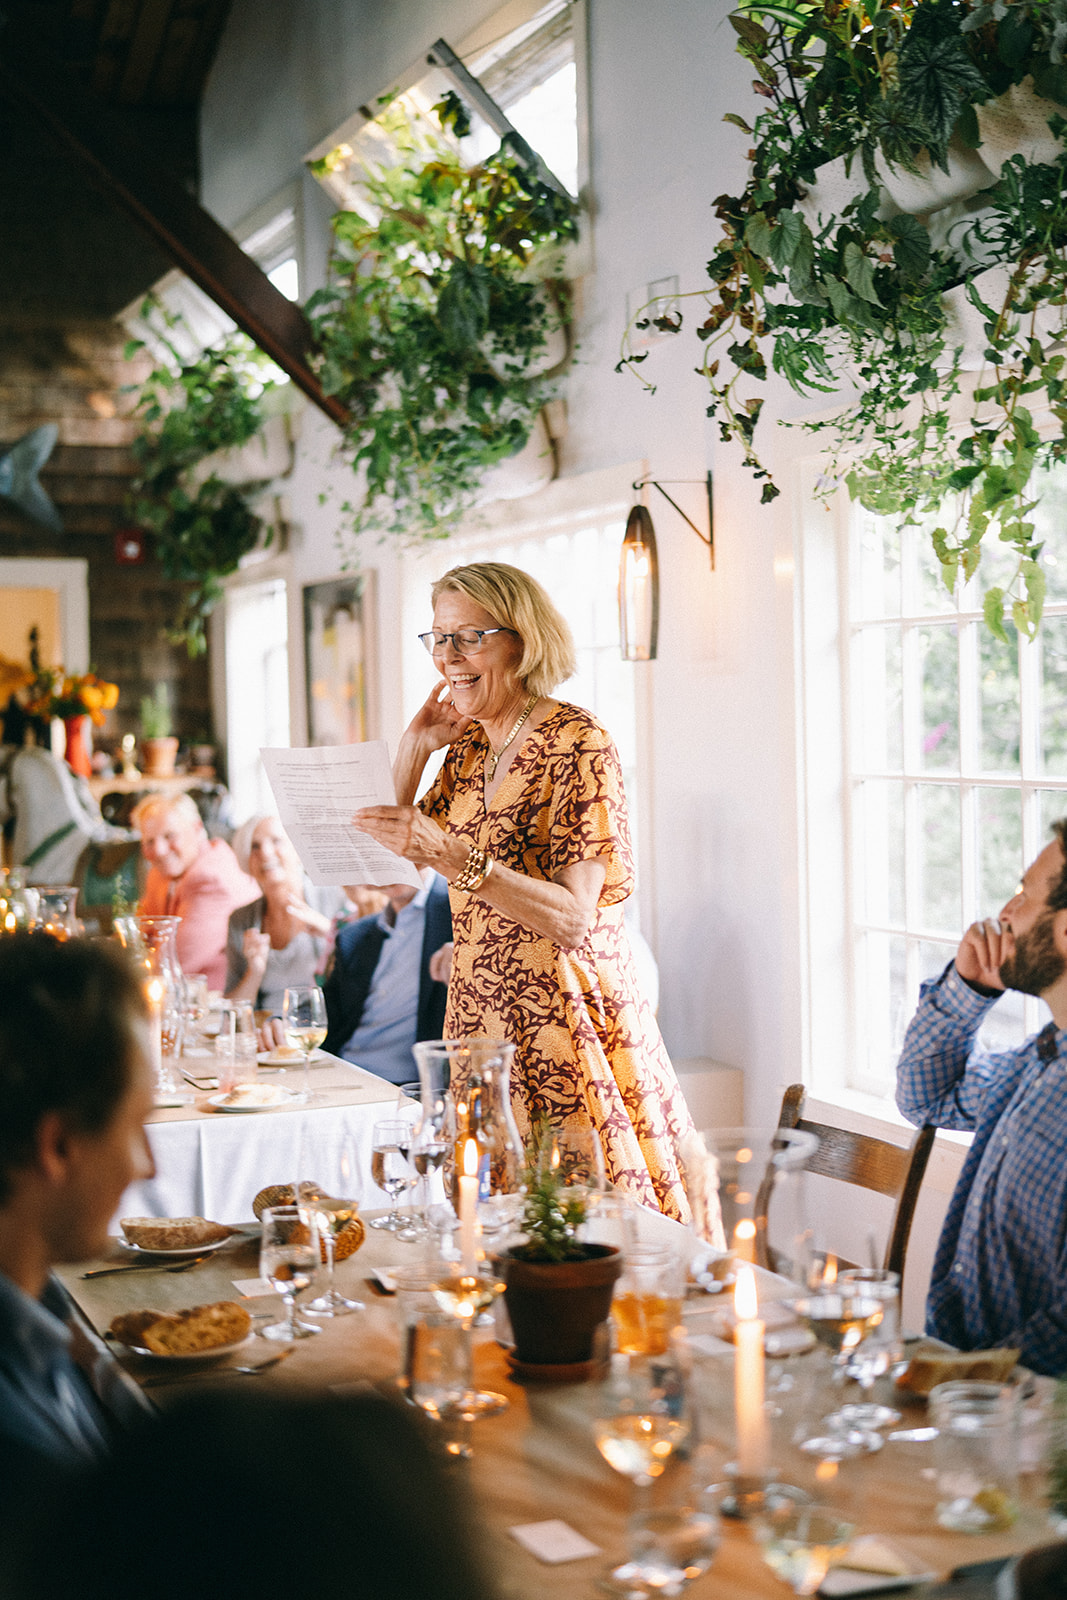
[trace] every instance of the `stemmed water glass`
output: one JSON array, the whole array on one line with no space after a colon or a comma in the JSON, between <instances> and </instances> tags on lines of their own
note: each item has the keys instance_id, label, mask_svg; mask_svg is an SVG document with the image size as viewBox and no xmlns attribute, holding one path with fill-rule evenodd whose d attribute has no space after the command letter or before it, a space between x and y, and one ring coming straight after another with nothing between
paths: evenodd
<instances>
[{"instance_id":1,"label":"stemmed water glass","mask_svg":"<svg viewBox=\"0 0 1067 1600\"><path fill-rule=\"evenodd\" d=\"M311 1055L327 1036L327 1019L324 995L317 985L286 988L283 1001L283 1025L289 1045L302 1051L304 1059L303 1090L299 1097L305 1104L313 1101L310 1086L309 1065Z\"/></svg>"},{"instance_id":2,"label":"stemmed water glass","mask_svg":"<svg viewBox=\"0 0 1067 1600\"><path fill-rule=\"evenodd\" d=\"M347 1299L337 1288L335 1282L335 1236L359 1211L354 1200L327 1195L314 1182L304 1181L297 1185L299 1204L308 1210L312 1225L321 1246L321 1257L325 1257L326 1291L305 1307L307 1314L324 1317L338 1317L366 1309L364 1302Z\"/></svg>"},{"instance_id":3,"label":"stemmed water glass","mask_svg":"<svg viewBox=\"0 0 1067 1600\"><path fill-rule=\"evenodd\" d=\"M851 1300L875 1300L881 1308L881 1317L859 1338L852 1341L844 1366L845 1375L859 1383L864 1395L863 1402L844 1404L825 1420L834 1427L862 1431L892 1426L901 1421L901 1412L871 1400L871 1392L875 1379L886 1374L901 1355L899 1335L899 1274L887 1269L871 1267L851 1269L839 1273L837 1285L842 1295Z\"/></svg>"},{"instance_id":4,"label":"stemmed water glass","mask_svg":"<svg viewBox=\"0 0 1067 1600\"><path fill-rule=\"evenodd\" d=\"M290 1205L265 1209L261 1222L260 1274L285 1301L286 1320L259 1330L264 1337L287 1343L321 1332L320 1328L295 1321L296 1298L311 1287L319 1269L321 1258L317 1231L312 1225L310 1215L305 1207Z\"/></svg>"},{"instance_id":5,"label":"stemmed water glass","mask_svg":"<svg viewBox=\"0 0 1067 1600\"><path fill-rule=\"evenodd\" d=\"M691 1428L687 1390L676 1345L657 1357L612 1355L609 1375L601 1388L593 1439L606 1462L633 1484L626 1559L603 1578L600 1586L629 1600L653 1594L675 1594L709 1567L720 1539L718 1518L706 1504L677 1504L654 1509L650 1502L651 1487L664 1474L673 1456L689 1439Z\"/></svg>"},{"instance_id":6,"label":"stemmed water glass","mask_svg":"<svg viewBox=\"0 0 1067 1600\"><path fill-rule=\"evenodd\" d=\"M373 1128L372 1161L371 1175L374 1183L389 1196L391 1208L386 1216L370 1219L369 1226L393 1232L400 1241L411 1242L418 1237L418 1230L400 1215L398 1204L400 1195L417 1180L410 1158L413 1136L412 1124L408 1120L393 1119L376 1123Z\"/></svg>"}]
</instances>

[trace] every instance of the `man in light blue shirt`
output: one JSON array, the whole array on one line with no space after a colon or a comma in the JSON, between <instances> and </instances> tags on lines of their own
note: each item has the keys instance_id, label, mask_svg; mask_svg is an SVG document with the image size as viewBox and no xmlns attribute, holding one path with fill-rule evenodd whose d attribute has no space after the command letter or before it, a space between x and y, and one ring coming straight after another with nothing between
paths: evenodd
<instances>
[{"instance_id":1,"label":"man in light blue shirt","mask_svg":"<svg viewBox=\"0 0 1067 1600\"><path fill-rule=\"evenodd\" d=\"M42 933L0 939L0 1483L17 1483L33 1468L77 1465L106 1455L115 1419L100 1401L85 1369L75 1361L65 1298L50 1274L53 1263L81 1261L106 1249L109 1223L129 1182L155 1174L143 1124L154 1102L146 1005L133 967L117 946L78 940L63 944Z\"/></svg>"}]
</instances>

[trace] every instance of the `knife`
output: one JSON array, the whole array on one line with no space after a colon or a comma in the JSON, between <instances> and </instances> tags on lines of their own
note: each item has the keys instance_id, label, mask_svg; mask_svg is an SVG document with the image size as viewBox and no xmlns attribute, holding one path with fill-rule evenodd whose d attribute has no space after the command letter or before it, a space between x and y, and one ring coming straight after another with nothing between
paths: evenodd
<instances>
[{"instance_id":1,"label":"knife","mask_svg":"<svg viewBox=\"0 0 1067 1600\"><path fill-rule=\"evenodd\" d=\"M200 1255L176 1264L161 1264L149 1265L145 1264L116 1266L99 1269L93 1269L80 1275L83 1280L94 1279L105 1276L132 1273L157 1272L181 1273L208 1259L207 1255Z\"/></svg>"}]
</instances>

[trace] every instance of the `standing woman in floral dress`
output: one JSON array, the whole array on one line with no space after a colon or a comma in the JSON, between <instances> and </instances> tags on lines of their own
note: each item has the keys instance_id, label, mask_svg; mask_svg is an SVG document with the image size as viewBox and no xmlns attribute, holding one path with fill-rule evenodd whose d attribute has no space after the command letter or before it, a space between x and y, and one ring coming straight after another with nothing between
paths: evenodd
<instances>
[{"instance_id":1,"label":"standing woman in floral dress","mask_svg":"<svg viewBox=\"0 0 1067 1600\"><path fill-rule=\"evenodd\" d=\"M694 1127L650 1008L639 988L623 919L623 904L634 888L633 857L619 758L609 735L589 712L553 698L552 690L575 671L570 629L538 582L517 568L492 562L453 568L433 587L433 630L421 636L441 677L402 738L394 768L398 805L361 809L352 819L358 827L419 867L431 866L449 881L455 944L445 1027L446 1037L505 1037L517 1046L511 1091L520 1126L542 1111L558 1123L591 1121L601 1138L610 1180L634 1198L688 1222L680 1147ZM447 745L441 772L416 806L415 795L430 755Z\"/></svg>"}]
</instances>

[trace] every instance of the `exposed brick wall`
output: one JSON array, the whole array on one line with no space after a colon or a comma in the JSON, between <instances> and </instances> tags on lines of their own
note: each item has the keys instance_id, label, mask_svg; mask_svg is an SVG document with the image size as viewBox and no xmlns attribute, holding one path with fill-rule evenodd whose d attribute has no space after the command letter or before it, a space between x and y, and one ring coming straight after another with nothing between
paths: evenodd
<instances>
[{"instance_id":1,"label":"exposed brick wall","mask_svg":"<svg viewBox=\"0 0 1067 1600\"><path fill-rule=\"evenodd\" d=\"M190 662L184 647L170 645L161 634L176 608L176 586L165 579L149 555L141 565L119 565L114 558L114 535L124 525L123 500L135 466L129 447L137 428L127 415L130 400L120 392L145 370L122 359L126 331L114 321L57 321L0 314L0 446L9 445L36 426L50 421L59 425L59 442L40 479L62 514L65 532L57 537L32 522L7 501L0 498L0 557L81 557L89 562L90 652L92 667L120 685L121 699L101 735L107 740L138 729L140 700L159 680L169 683L178 734L186 739L211 729L208 663L205 656Z\"/></svg>"}]
</instances>

